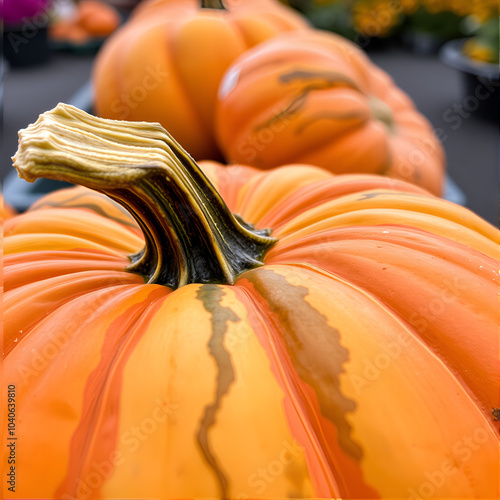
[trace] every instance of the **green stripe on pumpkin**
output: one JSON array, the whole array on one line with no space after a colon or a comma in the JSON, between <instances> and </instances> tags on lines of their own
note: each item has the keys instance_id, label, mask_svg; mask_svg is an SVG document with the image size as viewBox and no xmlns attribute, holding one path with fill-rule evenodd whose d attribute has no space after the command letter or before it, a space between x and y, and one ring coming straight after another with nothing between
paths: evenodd
<instances>
[{"instance_id":1,"label":"green stripe on pumpkin","mask_svg":"<svg viewBox=\"0 0 500 500\"><path fill-rule=\"evenodd\" d=\"M240 321L239 317L229 308L220 305L225 292L223 288L217 285L207 284L201 285L196 297L203 303L205 310L211 314L212 334L208 345L210 353L217 365L217 388L214 402L205 408L205 412L201 420L197 437L198 443L205 459L214 472L219 482L220 498L227 498L228 480L211 448L208 437L208 430L215 424L216 416L222 397L228 393L230 387L235 379L235 375L230 356L223 344L228 327L227 323Z\"/></svg>"},{"instance_id":2,"label":"green stripe on pumpkin","mask_svg":"<svg viewBox=\"0 0 500 500\"><path fill-rule=\"evenodd\" d=\"M343 395L340 390L340 376L343 372L343 364L349 360L349 351L341 345L339 332L328 324L326 317L307 302L306 298L309 292L306 287L290 284L285 277L272 270L263 268L245 273L245 278L252 283L257 292L267 301L270 310L278 319L288 354L300 378L314 389L317 396L322 414L336 426L339 444L346 454L360 462L363 456L362 448L351 437L351 426L347 420L346 413L354 411L357 404Z\"/></svg>"}]
</instances>

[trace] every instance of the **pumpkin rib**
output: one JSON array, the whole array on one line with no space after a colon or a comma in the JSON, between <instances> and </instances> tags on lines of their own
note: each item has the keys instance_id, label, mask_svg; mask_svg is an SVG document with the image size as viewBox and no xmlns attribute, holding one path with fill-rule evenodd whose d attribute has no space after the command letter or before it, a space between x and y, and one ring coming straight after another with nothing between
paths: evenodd
<instances>
[{"instance_id":1,"label":"pumpkin rib","mask_svg":"<svg viewBox=\"0 0 500 500\"><path fill-rule=\"evenodd\" d=\"M207 463L203 459L196 441L196 434L205 404L213 399L216 390L214 371L210 365L207 343L210 334L208 315L201 303L195 298L199 285L191 284L174 291L165 298L131 355L123 373L123 399L119 406L125 414L117 431L119 436L142 420L140 408L135 407L137 400L149 408L149 413L158 403L158 399L169 399L177 406L172 418L180 419L179 436L167 434L162 430L172 425L169 417L159 425L152 439L147 440L134 450L121 442L117 447L127 459L126 466L121 468L109 479L120 487L125 481L125 489L135 496L147 495L153 497L161 496L160 492L167 490L172 497L182 496L178 493L178 467L185 468L183 475L189 477L191 469L198 479L190 485L188 496L194 496L198 482L207 486L206 476L212 476ZM151 468L140 468L146 483L138 483L130 474L138 460L137 455L160 461ZM180 436L185 437L188 432L189 440L180 440L186 444L176 453L177 443ZM195 390L189 391L183 390L191 380L198 380ZM152 363L153 369L142 375L144 363ZM210 482L206 493L216 497L216 490ZM136 377L143 381L144 391L137 391ZM187 312L181 305L186 303L190 303ZM160 369L163 376L156 377ZM177 463L171 459L177 457ZM187 462L186 454L191 460ZM158 343L161 338L161 348Z\"/></svg>"},{"instance_id":2,"label":"pumpkin rib","mask_svg":"<svg viewBox=\"0 0 500 500\"><path fill-rule=\"evenodd\" d=\"M216 384L216 395L204 408L196 434L197 444L217 481L221 498L228 498L229 481L221 465L221 461L214 449L213 440L209 438L209 431L213 429L217 422L217 418L222 408L224 399L228 398L236 379L234 363L225 344L228 327L228 323L235 323L242 320L232 309L221 304L223 298L226 294L224 288L216 284L205 284L200 286L196 294L196 299L202 303L204 309L210 316L211 335L207 345L210 355L217 367Z\"/></svg>"},{"instance_id":3,"label":"pumpkin rib","mask_svg":"<svg viewBox=\"0 0 500 500\"><path fill-rule=\"evenodd\" d=\"M93 250L110 256L114 256L119 258L124 256L123 252L92 242L88 240L67 235L59 234L32 233L28 234L11 235L4 243L4 255L9 255L21 253L28 251L41 251L57 249L58 250L82 250L80 251Z\"/></svg>"},{"instance_id":4,"label":"pumpkin rib","mask_svg":"<svg viewBox=\"0 0 500 500\"><path fill-rule=\"evenodd\" d=\"M12 254L4 256L3 263L11 265L16 265L30 258L34 258L36 261L51 260L57 261L76 260L79 258L90 261L101 261L106 264L109 262L125 262L129 261L126 257L122 256L111 255L106 253L88 249L86 250L58 250L36 251Z\"/></svg>"},{"instance_id":5,"label":"pumpkin rib","mask_svg":"<svg viewBox=\"0 0 500 500\"><path fill-rule=\"evenodd\" d=\"M415 181L422 181L424 175L434 180L445 173L444 162L444 156L440 151L441 145L435 141L427 141L423 144L420 143L418 135L414 133L411 138L409 133L407 136L393 137L393 148L395 152L395 161L391 165L392 170L396 171L403 162L406 170L408 164L413 168L414 176ZM411 162L411 153L422 154L424 161L415 161ZM430 192L435 192L431 185L429 180L425 185ZM409 177L404 175L401 171L400 177L404 179ZM435 185L439 179L433 181ZM431 148L431 152L429 154L429 148Z\"/></svg>"},{"instance_id":6,"label":"pumpkin rib","mask_svg":"<svg viewBox=\"0 0 500 500\"><path fill-rule=\"evenodd\" d=\"M64 259L57 258L53 259L42 258L35 261L23 259L16 264L9 262L5 262L4 278L6 285L4 289L4 293L19 287L24 286L37 281L63 275L67 275L88 270L93 271L122 271L128 263L126 259L121 260L117 259L114 260L94 259L85 260L86 255L82 256L83 252L79 255L75 255L73 259L68 258ZM22 272L26 267L26 262L29 262L30 271L29 275ZM32 259L34 255L28 256Z\"/></svg>"},{"instance_id":7,"label":"pumpkin rib","mask_svg":"<svg viewBox=\"0 0 500 500\"><path fill-rule=\"evenodd\" d=\"M477 307L472 308L464 283L472 290L469 295L476 296L476 302L485 299L481 304L488 304L487 291L478 292L479 280L476 266L484 268L481 277L481 286L489 286L492 298L495 292L494 283L497 279L495 273L495 261L491 259L489 271L486 258L478 252L457 243L453 245L442 238L422 233L424 243L435 240L433 255L428 263L431 267L425 267L430 275L454 276L457 283L445 280L442 286L435 286L437 292L432 294L432 280L417 279L424 267L420 262L428 262L429 249L420 246L403 248L398 244L392 254L386 251L392 244L383 240L371 242L367 239L354 239L351 246L345 235L340 236L338 245L333 241L327 245L323 243L318 249L305 244L282 254L277 248L273 249L266 260L266 264L283 263L290 264L303 261L318 266L326 272L333 272L369 290L411 324L418 326L421 336L432 343L432 348L453 367L481 404L484 411L491 420L490 407L495 407L496 401L495 385L497 372L494 359L488 359L488 351L483 346L481 358L478 342L475 344L473 358L480 360L476 366L464 367L460 359L471 357L466 337L470 334L463 325L470 324L472 314L477 324L477 333L481 333L482 345L486 346L498 340L493 333L498 318L492 305L484 310L490 313L486 314ZM420 289L427 294L420 301L410 300L403 295L408 287L415 290ZM377 269L385 272L385 279L381 282L374 274ZM449 248L446 256L438 255L445 242ZM462 332L453 333L459 325L457 317L463 321ZM419 312L422 305L427 303L430 309ZM350 230L351 234L356 238L358 231ZM363 266L363 259L372 264ZM454 352L458 360L449 357ZM457 251L454 259L453 251L454 247ZM441 271L446 266L448 273ZM490 385L484 382L490 378ZM434 310L439 306L439 314ZM445 318L453 315L453 320ZM334 229L329 238L336 233ZM318 257L306 257L314 254ZM454 300L459 302L454 306Z\"/></svg>"},{"instance_id":8,"label":"pumpkin rib","mask_svg":"<svg viewBox=\"0 0 500 500\"><path fill-rule=\"evenodd\" d=\"M286 226L280 227L280 231L286 234L294 228L294 222L298 225L313 224L325 216L344 214L360 210L377 210L381 208L408 212L409 211L419 214L426 215L452 222L475 231L495 243L497 236L496 231L492 226L466 207L462 207L436 197L432 197L415 192L398 193L394 190L386 191L379 189L371 189L343 196L339 199L324 202L319 209L311 208L301 214L297 219L304 219L304 222L296 220Z\"/></svg>"},{"instance_id":9,"label":"pumpkin rib","mask_svg":"<svg viewBox=\"0 0 500 500\"><path fill-rule=\"evenodd\" d=\"M285 121L300 109L308 98L315 93L321 93L325 86L324 84L311 84L303 88L296 89L288 95L276 90L263 88L261 99L249 111L253 114L254 124L251 130L256 130L267 127L275 121ZM223 99L231 93L235 85L240 86L243 93L252 92L259 79L267 79L278 80L287 74L275 76L275 65L282 63L284 55L272 59L262 61L257 68L244 68L236 63L229 69L224 78L219 89L219 98ZM334 88L344 93L354 89L348 86L344 87L340 86ZM238 126L243 127L244 123L235 123L234 131L237 136L241 131ZM273 108L273 115L269 117L267 109L271 104ZM341 78L341 74L339 73L340 83L345 83ZM254 74L253 70L258 69L259 74ZM250 53L247 61L252 62ZM312 54L307 53L306 57ZM257 118L261 116L266 118Z\"/></svg>"},{"instance_id":10,"label":"pumpkin rib","mask_svg":"<svg viewBox=\"0 0 500 500\"><path fill-rule=\"evenodd\" d=\"M359 123L353 123L351 127L344 126L343 130L339 130L329 136L309 133L314 139L306 146L300 142L289 140L291 137L284 137L276 150L266 151L266 155L260 155L257 163L255 149L250 149L249 143L253 146L254 139L259 146L258 151L262 150L268 144L267 140L260 140L258 135L261 130L268 131L272 134L272 142L277 143L281 133L291 126L290 121L293 114L287 110L292 107L296 99L292 99L282 92L279 97L274 97L273 108L270 116L267 102L259 103L252 107L252 127L243 128L246 124L243 120L239 120L231 129L231 143L237 145L236 154L227 153L227 157L233 162L245 162L264 169L292 163L302 163L327 168L327 165L310 161L309 156L313 154L320 155L326 150L331 149L335 151L342 149L338 143L345 140L355 130L359 133L363 132L365 127L369 125L369 117L353 116ZM299 138L306 128L322 120L328 121L331 115L324 115L325 105L321 105L316 121L309 118L307 123L296 123L295 133L289 136ZM359 163L357 173L378 173L372 168L365 170ZM354 171L344 166L342 170L335 171L336 174L350 173ZM336 158L329 158L329 165L336 165ZM275 133L273 127L276 123L282 129ZM335 142L335 149L332 145L332 135ZM359 145L363 141L359 139L355 142ZM314 96L314 88L309 94ZM330 100L334 103L338 98ZM245 153L241 145L245 145ZM283 129L279 123L284 123ZM248 88L253 88L249 83ZM346 151L350 149L346 147Z\"/></svg>"},{"instance_id":11,"label":"pumpkin rib","mask_svg":"<svg viewBox=\"0 0 500 500\"><path fill-rule=\"evenodd\" d=\"M236 28L236 32L237 32L242 42L246 47L250 47L254 45L251 35L246 28L245 23L241 19L235 18L232 21L232 25ZM283 25L279 28L283 29ZM269 12L266 14L269 15Z\"/></svg>"},{"instance_id":12,"label":"pumpkin rib","mask_svg":"<svg viewBox=\"0 0 500 500\"><path fill-rule=\"evenodd\" d=\"M303 165L298 164L286 166L286 177L282 178L282 169L277 169L268 175L257 175L248 180L244 188L240 190L237 202L232 209L241 215L244 219L261 227L262 227L261 219L268 211L273 209L277 204L288 198L298 190L311 184L319 182L326 182L330 179L330 174L319 168L313 168ZM260 201L256 202L260 197L255 195L261 193L266 193L265 202Z\"/></svg>"},{"instance_id":13,"label":"pumpkin rib","mask_svg":"<svg viewBox=\"0 0 500 500\"><path fill-rule=\"evenodd\" d=\"M55 489L66 473L68 463L66 459L72 434L72 428L86 408L82 408L81 393L77 388L86 381L85 371L91 371L99 359L99 346L110 309L116 309L118 304L123 302L123 298L143 289L143 285L125 285L124 287L101 289L75 298L44 318L24 340L24 349L17 349L6 360L5 366L17 387L19 422L28 422L23 428L23 436L30 444L30 449L44 452L24 455L22 466L31 469L30 479L23 486L26 498L55 497ZM57 455L61 452L65 460L52 462L49 470L45 470L48 459ZM52 363L55 349L59 360L64 360L62 365ZM55 411L59 417L55 422L50 416ZM46 434L39 433L40 425L46 430ZM55 429L58 437L63 436L63 440L55 440ZM37 446L37 437L42 445ZM163 294L168 290L163 288Z\"/></svg>"},{"instance_id":14,"label":"pumpkin rib","mask_svg":"<svg viewBox=\"0 0 500 500\"><path fill-rule=\"evenodd\" d=\"M292 228L290 224L273 233L282 244L290 239L313 233L328 227L344 227L352 225L368 225L377 226L382 223L389 228L393 226L398 227L416 227L428 232L440 235L454 241L480 249L486 255L495 259L498 255L499 249L493 240L477 232L472 228L464 226L459 223L445 220L437 216L430 214L415 212L408 210L391 208L387 209L379 208L373 209L357 210L331 216L310 225L305 224L302 219L301 226ZM291 220L296 225L300 222Z\"/></svg>"},{"instance_id":15,"label":"pumpkin rib","mask_svg":"<svg viewBox=\"0 0 500 500\"><path fill-rule=\"evenodd\" d=\"M280 242L267 252L265 263L275 259L282 259L286 257L286 253L304 249L319 244L324 246L326 251L328 246L333 246L338 242L355 242L360 240L373 242L373 244L385 244L396 245L402 249L406 248L435 256L443 259L447 262L451 262L471 272L477 271L476 265L479 266L479 262L484 263L489 263L494 270L497 260L484 254L473 248L458 242L449 240L446 236L437 235L419 228L390 225L378 225L374 226L339 227L309 234L303 238L291 239L285 243ZM444 244L450 245L449 251L443 254L442 249ZM470 257L475 256L473 265Z\"/></svg>"},{"instance_id":16,"label":"pumpkin rib","mask_svg":"<svg viewBox=\"0 0 500 500\"><path fill-rule=\"evenodd\" d=\"M200 128L205 135L209 135L209 132L211 125L210 121L204 117L198 104L196 101L196 96L194 100L189 99L188 85L191 80L182 70L179 57L176 57L177 54L172 54L171 61L173 67L175 71L172 71L169 75L175 75L174 78L176 78L178 84L178 88L184 95L185 102L190 106L192 115L198 123ZM172 46L175 46L176 31L180 30L181 22L179 21L174 25L172 30L166 33L166 38Z\"/></svg>"},{"instance_id":17,"label":"pumpkin rib","mask_svg":"<svg viewBox=\"0 0 500 500\"><path fill-rule=\"evenodd\" d=\"M253 167L249 167L241 165L232 165L230 169L217 162L209 161L200 161L198 164L207 177L214 185L226 203L229 209L234 213L239 213L238 205L241 194L247 184L251 182L254 178L262 176L262 172Z\"/></svg>"},{"instance_id":18,"label":"pumpkin rib","mask_svg":"<svg viewBox=\"0 0 500 500\"><path fill-rule=\"evenodd\" d=\"M71 494L77 497L77 492L73 489L77 483L78 478L86 476L85 471L90 465L91 458L108 456L115 450L117 426L113 425L114 432L104 440L94 432L98 427L111 425L109 411L110 400L119 403L119 391L123 368L131 354L158 308L166 297L165 288L160 286L151 286L146 289L137 289L137 294L143 295L147 289L147 296L126 311L125 318L117 317L109 326L108 332L101 350L102 356L98 364L87 380L83 396L85 411L72 437L67 472L65 478L56 491L55 496ZM96 448L105 450L98 453L92 450ZM114 415L113 421L118 421L118 415ZM132 300L132 294L128 294L127 299Z\"/></svg>"},{"instance_id":19,"label":"pumpkin rib","mask_svg":"<svg viewBox=\"0 0 500 500\"><path fill-rule=\"evenodd\" d=\"M186 109L189 110L192 121L196 124L202 134L207 132L208 126L197 105L189 97L186 85L187 78L185 78L180 70L179 61L174 52L170 57L167 56L170 66L175 70L167 72L169 77L173 76L176 84L175 87L177 92L184 96L182 100ZM166 44L174 42L174 32L179 30L181 24L179 20L173 24L171 31L164 33ZM149 25L145 28L149 31Z\"/></svg>"},{"instance_id":20,"label":"pumpkin rib","mask_svg":"<svg viewBox=\"0 0 500 500\"><path fill-rule=\"evenodd\" d=\"M349 158L348 163L334 172L338 175L355 172L363 174L377 174L381 175L388 169L389 159L391 155L391 150L389 141L383 139L382 135L384 130L381 124L375 123L365 120L364 125L360 127L355 131L347 130L335 137L333 141L325 138L323 144L319 145L311 143L300 152L300 161L306 164L317 165L323 168L326 167L316 160L323 155L326 151L330 151L329 164L335 165L338 158ZM378 149L379 151L373 163L368 163L364 161L358 156L363 154L360 144L364 148L371 151ZM280 162L285 164L289 162L290 157L286 157ZM377 137L372 137L376 131L380 135ZM372 141L370 146L368 139ZM329 117L324 117L327 121ZM358 146L356 150L354 146Z\"/></svg>"},{"instance_id":21,"label":"pumpkin rib","mask_svg":"<svg viewBox=\"0 0 500 500\"><path fill-rule=\"evenodd\" d=\"M20 339L42 318L48 314L47 304L50 304L51 311L55 311L63 304L77 297L102 288L112 287L120 284L143 283L143 279L139 276L123 271L108 272L104 275L102 270L78 272L46 279L25 286L16 288L4 294L3 301L5 312L3 317L6 334L5 339L6 352L9 352L9 347L13 348L12 338L16 337Z\"/></svg>"},{"instance_id":22,"label":"pumpkin rib","mask_svg":"<svg viewBox=\"0 0 500 500\"><path fill-rule=\"evenodd\" d=\"M280 147L266 152L265 158L261 155L258 166L265 169L280 165L297 162L327 168L338 163L335 155L344 159L349 156L344 153L349 152L351 156L359 150L359 145L367 143L364 137L355 138L349 137L354 133L360 136L365 135L371 130L378 130L378 125L370 122L369 117L353 116L353 120L359 118L359 124L353 123L351 127L345 124L348 118L331 114L325 114L324 109L329 106L323 103L315 117L308 117L307 122L296 123L294 134L290 134L292 139L288 142L289 137L284 138ZM270 119L268 109L263 109L261 113L262 119L258 119L253 115L253 121L258 123L251 129L245 129L238 136L236 128L232 129L232 142L237 145L250 143L250 137L257 134L260 129L266 130L271 123L287 120L286 116L282 117L283 110L278 113L274 111ZM293 137L300 137L306 129L324 120L327 124L332 117L334 120L344 118L343 130L338 130L328 136L323 133L323 136L318 133L308 133L311 139L307 146ZM341 169L335 170L336 175L354 172L363 173L383 173L386 167L365 166L366 162L350 159L351 163L356 165L356 170L348 165L342 165ZM371 139L380 147L386 150L385 156L389 156L390 151L388 138ZM327 150L333 155L328 157L328 165L314 159L326 154ZM243 160L239 156L228 153L230 159L238 161ZM273 138L272 142L277 143L280 131ZM350 142L357 144L358 149L351 148ZM254 162L253 158L248 157L244 159L250 163ZM261 141L261 150L268 143ZM282 94L281 99L286 102L287 96ZM275 101L273 110L277 109ZM290 122L285 126L290 128ZM333 103L338 99L332 99ZM367 146L366 149L373 149ZM310 96L314 96L313 91Z\"/></svg>"},{"instance_id":23,"label":"pumpkin rib","mask_svg":"<svg viewBox=\"0 0 500 500\"><path fill-rule=\"evenodd\" d=\"M29 212L44 208L58 208L62 206L70 208L88 210L92 213L96 213L109 219L129 229L135 234L143 235L138 227L136 222L122 206L113 202L108 198L90 189L79 186L75 186L70 188L63 188L52 192L50 197L45 196L38 200L29 207Z\"/></svg>"},{"instance_id":24,"label":"pumpkin rib","mask_svg":"<svg viewBox=\"0 0 500 500\"><path fill-rule=\"evenodd\" d=\"M333 412L325 406L325 400L312 403L313 409L309 411L320 421L323 419L337 427L337 437L331 435L324 423L319 423L315 435L322 445L323 453L327 456L331 475L336 477L337 490L333 492L336 497L342 495L357 497L373 496L376 492L366 484L359 470L359 465L351 462L353 458L358 462L361 458L355 450L359 447L351 437L347 417L338 418L339 409L346 410L342 407L345 402L353 403L339 391L339 397L334 394L339 390L334 387L330 394L332 405L340 407ZM284 332L299 330L303 327L297 324L291 328L288 322L294 314L292 310L302 319L308 315L303 314L302 309L296 301L285 306L280 296L287 296L286 303L290 302L292 297L290 293L291 289L304 287L293 282L296 278L294 272L287 269L292 281L292 287L286 291L273 284L273 289L266 283L264 289L266 294L259 288L256 292L263 296L265 305L260 304L271 318L275 315L279 317L278 322L270 321L271 328L281 337L286 338ZM314 388L314 392L307 398L302 396L302 405L306 404L305 399L314 399L326 396L317 390L318 388L311 384L312 380L304 380L304 373L300 374L300 356L295 358L291 355L292 349L288 349L290 344L294 344L293 335L288 335L286 342L287 351L294 361L293 365L303 383ZM325 313L312 307L319 319L319 323L310 324L306 322L303 328L310 334L314 334L316 329L320 331L325 327L333 333L337 330L326 323ZM251 274L258 275L267 273L270 268L265 267L255 271L249 271L246 277L255 287L256 280L247 276ZM350 484L346 484L342 479L343 473L352 477ZM323 378L322 382L332 389L331 380ZM320 364L313 363L320 374L324 369ZM342 353L345 349L339 340L338 350ZM334 358L329 358L333 365L339 361ZM342 452L352 454L347 460ZM321 340L317 338L317 345L323 347ZM353 407L348 403L348 411L354 411ZM310 308L304 296L303 304ZM274 266L275 271L281 266ZM318 325L324 323L323 328ZM340 354L343 359L345 354ZM298 266L289 266L293 268Z\"/></svg>"},{"instance_id":25,"label":"pumpkin rib","mask_svg":"<svg viewBox=\"0 0 500 500\"><path fill-rule=\"evenodd\" d=\"M143 101L137 102L133 101L134 106L121 102L120 96L132 97L132 90L136 87L126 78L120 78L116 85L121 91L114 93L117 97L112 101L108 98L101 98L102 95L106 96L108 91L102 88L101 79L108 76L111 71L107 66L109 61L116 60L112 53L117 53L116 59L119 63L112 73L117 79L123 74L127 75L128 67L133 59L130 51L137 50L150 40L142 41L143 35L155 36L155 30L162 32L161 19L153 18L151 19L140 19L132 25L127 24L116 32L103 47L101 56L97 58L93 72L94 87L96 88L96 98L94 104L98 115L103 117L112 116L116 118L123 118L117 115L117 111L107 108L115 102L127 106L127 114L124 118L135 120L160 121L154 117L159 115L159 109L165 109L163 106L159 108L157 102L153 108L144 108ZM182 114L189 113L190 127L200 134L205 127L194 105L190 102L178 76L169 67L175 67L176 62L173 57L169 57L167 51L167 65L162 61L154 66L153 63L145 67L143 80L150 75L146 70L157 71L166 69L169 77L174 75L175 103L182 102ZM163 90L160 79L159 84L147 92L157 95ZM168 95L164 95L162 101L170 102L173 90L169 90ZM158 37L166 36L169 34L159 33ZM137 85L141 88L145 85L138 82ZM154 55L154 61L158 60L158 56ZM159 48L164 46L160 43Z\"/></svg>"},{"instance_id":26,"label":"pumpkin rib","mask_svg":"<svg viewBox=\"0 0 500 500\"><path fill-rule=\"evenodd\" d=\"M412 324L402 316L398 317L398 312L392 307L388 305L379 297L372 292L360 286L339 274L331 271L313 263L301 262L290 262L285 265L308 270L339 281L356 290L379 307L385 309L387 314L393 318L393 320L403 325L420 344L426 348L428 352L432 354L454 377L462 379L462 376L455 370L451 370L449 366L442 361L442 358L446 353L438 352L424 339L420 336Z\"/></svg>"},{"instance_id":27,"label":"pumpkin rib","mask_svg":"<svg viewBox=\"0 0 500 500\"><path fill-rule=\"evenodd\" d=\"M303 427L304 433L308 440L306 447L304 442L300 442L308 452L309 462L315 462L311 466L313 478L318 482L318 477L323 477L321 486L317 485L317 494L321 496L338 495L339 489L336 481L331 472L318 438L318 433L321 437L321 430L314 426L310 415L307 415L303 404L300 400L299 393L295 385L291 374L294 370L289 360L285 359L280 353L276 343L271 339L279 337L279 331L271 325L262 311L262 301L256 292L245 285L236 287L235 292L248 309L251 320L251 324L259 341L269 356L269 363L272 367L273 373L283 391L284 406L289 408L296 412L298 421ZM239 281L245 281L245 276L241 275ZM299 440L299 433L294 436Z\"/></svg>"},{"instance_id":28,"label":"pumpkin rib","mask_svg":"<svg viewBox=\"0 0 500 500\"><path fill-rule=\"evenodd\" d=\"M358 174L344 174L340 182L338 177L334 177L302 187L274 205L257 223L260 226L277 228L286 224L302 213L329 201L346 195L368 191L380 190L385 192L390 191L397 193L407 192L429 196L429 192L413 184L396 179L392 179L387 177Z\"/></svg>"},{"instance_id":29,"label":"pumpkin rib","mask_svg":"<svg viewBox=\"0 0 500 500\"><path fill-rule=\"evenodd\" d=\"M333 140L326 137L323 138L322 144L310 144L300 152L300 158L302 163L314 165L318 163L313 158L323 155L325 150L331 149L334 153L338 150L338 156L341 156L350 149L349 143L352 142L370 149L377 146L381 149L385 149L385 155L380 154L380 157L389 157L389 149L386 142L384 145L381 137L374 139L374 143L371 147L366 143L368 142L364 136L373 131L380 129L378 124L370 124L369 119L360 121L364 123L356 128L359 130L353 130L348 128L334 137L335 145L333 147ZM360 166L359 173L376 174L380 174L386 170L386 161L382 162L376 167L371 166L368 168L358 160L354 158L350 161ZM327 122L332 118L328 115L322 116L321 113L316 117L312 116L308 123L299 125L296 130L297 135L307 128L315 125L322 120ZM351 173L353 170L347 166L346 168L335 172L337 174ZM335 156L332 156L331 164L335 164ZM348 137L353 134L357 135L355 138ZM350 151L355 156L356 151ZM282 161L282 163L287 163L290 161ZM347 147L342 143L348 143ZM319 166L324 168L322 164ZM332 117L335 121L335 116ZM346 151L342 152L343 148Z\"/></svg>"},{"instance_id":30,"label":"pumpkin rib","mask_svg":"<svg viewBox=\"0 0 500 500\"><path fill-rule=\"evenodd\" d=\"M338 469L338 465L333 467L331 462L334 457L327 458L324 448L321 444L328 441L314 414L306 409L311 403L307 403L307 394L304 390L296 387L304 384L297 375L295 367L285 358L285 354L280 355L278 349L281 332L280 327L266 319L273 314L266 310L266 316L260 311L267 306L267 300L260 297L258 292L246 286L238 286L237 293L242 294L247 298L246 304L251 307L252 325L256 330L259 340L268 353L271 364L276 377L283 389L285 396L284 404L298 414L298 420L302 423L308 442L299 441L308 452L308 460L318 497L337 497L341 494L333 470ZM239 280L244 282L247 278L244 273ZM296 430L295 436L298 440L299 436ZM287 414L288 420L292 418ZM317 405L316 400L312 405ZM255 326L258 321L259 327Z\"/></svg>"},{"instance_id":31,"label":"pumpkin rib","mask_svg":"<svg viewBox=\"0 0 500 500\"><path fill-rule=\"evenodd\" d=\"M83 219L80 209L67 208L62 212L57 208L43 208L38 214L31 210L8 222L5 226L4 235L40 233L68 235L127 253L133 253L142 247L143 241L138 235L123 227L123 225L94 213L89 213Z\"/></svg>"}]
</instances>

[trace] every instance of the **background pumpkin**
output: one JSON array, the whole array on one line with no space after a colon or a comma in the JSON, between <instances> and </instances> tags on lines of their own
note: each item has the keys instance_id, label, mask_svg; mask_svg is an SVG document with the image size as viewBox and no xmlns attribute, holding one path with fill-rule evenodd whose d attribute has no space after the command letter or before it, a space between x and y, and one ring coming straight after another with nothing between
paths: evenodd
<instances>
[{"instance_id":1,"label":"background pumpkin","mask_svg":"<svg viewBox=\"0 0 500 500\"><path fill-rule=\"evenodd\" d=\"M26 451L19 458L19 497L165 498L222 497L404 498L428 493L429 475L446 477L435 493L441 497L493 498L499 493L496 479L499 436L493 408L498 408L497 309L498 231L467 209L429 195L414 185L373 175L335 176L318 168L296 164L263 173L248 167L204 163L204 170L233 210L261 230L242 225L228 215L220 199L186 154L157 125L110 123L61 105L24 131L14 165L28 181L40 175L84 183L117 199L135 214L145 234L151 284L127 269L130 255L146 243L132 226L116 219L116 205L81 188L48 196L33 209L8 221L5 230L5 382L16 386L19 433ZM235 248L241 233L261 249L271 243L261 228L270 226L277 243L263 256L265 265L236 274L234 284L189 283L174 290L157 283L157 266L173 267L169 231L159 245L161 219L175 212L179 245L204 228L203 209L216 221L202 243L229 242L224 252ZM196 189L202 200L188 206L189 189ZM187 260L202 257L193 244ZM81 136L89 137L93 145L82 145ZM176 193L175 198L164 199L162 192ZM241 257L228 251L228 262Z\"/></svg>"},{"instance_id":2,"label":"background pumpkin","mask_svg":"<svg viewBox=\"0 0 500 500\"><path fill-rule=\"evenodd\" d=\"M135 18L136 18L152 11L158 7L171 6L174 4L189 5L194 8L199 8L200 4L200 0L143 0L135 7L131 14ZM277 10L283 12L281 8L284 4L282 2L274 0L222 0L225 7L230 9L237 8L242 6L247 7L250 5L264 5L269 9L277 8Z\"/></svg>"},{"instance_id":3,"label":"background pumpkin","mask_svg":"<svg viewBox=\"0 0 500 500\"><path fill-rule=\"evenodd\" d=\"M109 35L118 28L122 21L121 17L117 9L101 0L80 0L76 5L73 15L61 17L56 16L49 25L49 35L52 40L56 42L63 43L68 42L81 45L91 42L96 38L102 38Z\"/></svg>"},{"instance_id":4,"label":"background pumpkin","mask_svg":"<svg viewBox=\"0 0 500 500\"><path fill-rule=\"evenodd\" d=\"M217 90L224 72L233 60L251 47L281 32L307 28L308 24L302 16L291 9L274 1L258 2L239 2L228 11L214 7L222 2L205 0L200 3L208 8L199 8L200 2L185 2L177 1L148 4L107 40L97 56L93 74L94 106L96 114L105 118L135 120L158 121L197 159L217 159L221 156L215 142L213 126Z\"/></svg>"},{"instance_id":5,"label":"background pumpkin","mask_svg":"<svg viewBox=\"0 0 500 500\"><path fill-rule=\"evenodd\" d=\"M321 166L337 173L365 172L382 174L411 181L428 189L439 196L442 192L445 173L444 151L426 118L417 111L409 97L395 85L385 72L373 64L357 46L345 39L332 33L311 30L289 36L283 34L245 53L228 69L220 88L216 117L217 136L220 148L229 162L250 164L262 168L269 168L295 161Z\"/></svg>"}]
</instances>

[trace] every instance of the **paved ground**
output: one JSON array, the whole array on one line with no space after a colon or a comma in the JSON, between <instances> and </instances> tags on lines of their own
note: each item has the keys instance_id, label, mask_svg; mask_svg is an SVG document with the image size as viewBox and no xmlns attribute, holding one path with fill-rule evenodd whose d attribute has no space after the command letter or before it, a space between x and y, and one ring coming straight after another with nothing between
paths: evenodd
<instances>
[{"instance_id":1,"label":"paved ground","mask_svg":"<svg viewBox=\"0 0 500 500\"><path fill-rule=\"evenodd\" d=\"M370 51L369 55L377 64L389 72L397 84L413 98L418 108L428 117L435 128L442 130L443 143L447 154L449 175L467 197L467 206L491 222L497 224L498 190L498 123L481 119L476 112L466 112L464 106L470 104L463 90L459 73L441 63L437 56L418 56L398 46L382 50ZM4 79L4 99L3 144L0 160L0 174L2 178L12 171L10 157L15 153L17 146L17 131L35 120L41 112L51 108L59 102L68 102L72 97L90 78L93 56L55 53L47 65L25 69L8 69Z\"/></svg>"},{"instance_id":2,"label":"paved ground","mask_svg":"<svg viewBox=\"0 0 500 500\"><path fill-rule=\"evenodd\" d=\"M0 159L0 171L3 178L12 168L10 158L15 152L17 148L17 131L35 121L40 113L52 108L60 102L68 102L74 93L89 79L94 58L92 55L76 55L69 53L54 53L47 64L25 68L7 68L4 78L3 108L3 142L2 155Z\"/></svg>"}]
</instances>

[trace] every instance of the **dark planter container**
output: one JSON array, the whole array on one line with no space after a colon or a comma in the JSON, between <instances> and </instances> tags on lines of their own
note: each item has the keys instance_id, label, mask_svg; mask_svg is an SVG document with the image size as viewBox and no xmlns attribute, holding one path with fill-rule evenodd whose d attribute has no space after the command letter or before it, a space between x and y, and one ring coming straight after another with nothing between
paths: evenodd
<instances>
[{"instance_id":1,"label":"dark planter container","mask_svg":"<svg viewBox=\"0 0 500 500\"><path fill-rule=\"evenodd\" d=\"M440 52L440 57L443 62L459 71L462 76L462 82L464 93L464 105L477 115L489 120L495 120L498 124L500 105L500 70L498 65L473 60L467 57L463 54L462 49L465 39L458 39L445 43Z\"/></svg>"},{"instance_id":2,"label":"dark planter container","mask_svg":"<svg viewBox=\"0 0 500 500\"><path fill-rule=\"evenodd\" d=\"M50 52L47 25L39 26L27 20L20 26L4 26L2 43L3 54L5 58L12 67L26 67L45 63L49 60L51 51Z\"/></svg>"}]
</instances>

